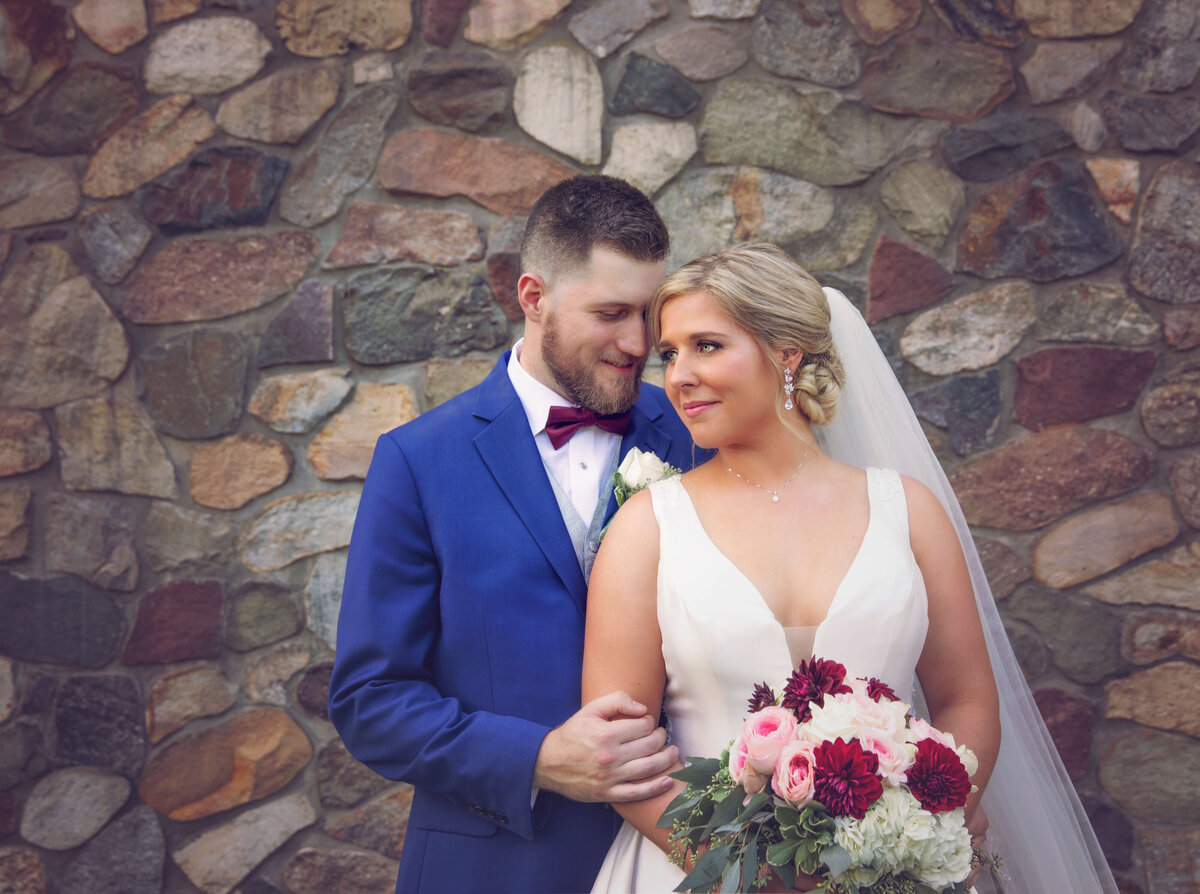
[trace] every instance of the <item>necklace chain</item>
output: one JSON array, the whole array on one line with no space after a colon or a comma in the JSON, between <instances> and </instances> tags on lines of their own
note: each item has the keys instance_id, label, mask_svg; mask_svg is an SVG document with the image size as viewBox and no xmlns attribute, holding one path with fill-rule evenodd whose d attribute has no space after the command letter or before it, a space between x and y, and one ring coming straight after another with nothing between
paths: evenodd
<instances>
[{"instance_id":1,"label":"necklace chain","mask_svg":"<svg viewBox=\"0 0 1200 894\"><path fill-rule=\"evenodd\" d=\"M776 503L780 502L780 495L796 478L803 467L811 449L811 444L805 451L800 461L795 470L786 482L777 489L768 488L749 479L737 472L727 465L725 466L727 470L737 478L771 495L771 502Z\"/></svg>"}]
</instances>

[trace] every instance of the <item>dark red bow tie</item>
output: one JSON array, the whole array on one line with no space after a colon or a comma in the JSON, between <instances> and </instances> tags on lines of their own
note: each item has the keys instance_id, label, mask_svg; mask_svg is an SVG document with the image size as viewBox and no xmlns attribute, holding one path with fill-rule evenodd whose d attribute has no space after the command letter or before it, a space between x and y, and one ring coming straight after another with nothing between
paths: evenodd
<instances>
[{"instance_id":1,"label":"dark red bow tie","mask_svg":"<svg viewBox=\"0 0 1200 894\"><path fill-rule=\"evenodd\" d=\"M632 414L628 411L621 413L598 415L587 408L577 407L555 407L550 408L545 428L552 446L556 450L562 447L579 429L594 426L604 431L617 434L623 434L630 428Z\"/></svg>"}]
</instances>

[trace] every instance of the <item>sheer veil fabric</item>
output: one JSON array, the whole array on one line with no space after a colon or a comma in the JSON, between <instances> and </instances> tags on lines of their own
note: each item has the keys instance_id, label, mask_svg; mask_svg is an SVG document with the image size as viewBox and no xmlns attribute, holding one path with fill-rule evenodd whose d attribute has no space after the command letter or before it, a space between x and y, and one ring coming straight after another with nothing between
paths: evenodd
<instances>
[{"instance_id":1,"label":"sheer veil fabric","mask_svg":"<svg viewBox=\"0 0 1200 894\"><path fill-rule=\"evenodd\" d=\"M859 312L840 291L826 287L834 342L842 358L847 380L839 401L837 414L830 425L813 427L819 447L835 459L862 468L875 467L892 468L925 484L937 495L955 525L967 559L977 603L1000 696L1002 740L998 761L982 801L990 822L986 849L1000 853L1004 859L999 888L993 879L981 878L975 887L980 893L1002 891L1006 894L1053 894L1060 892L1119 894L1098 842L1038 710L1008 640L965 519L948 480L885 356Z\"/></svg>"}]
</instances>

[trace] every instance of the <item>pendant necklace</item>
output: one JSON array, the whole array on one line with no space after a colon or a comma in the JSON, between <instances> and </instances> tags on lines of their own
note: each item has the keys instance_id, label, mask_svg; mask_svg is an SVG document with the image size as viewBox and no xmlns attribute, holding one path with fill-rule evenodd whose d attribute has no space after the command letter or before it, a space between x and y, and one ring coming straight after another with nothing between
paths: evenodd
<instances>
[{"instance_id":1,"label":"pendant necklace","mask_svg":"<svg viewBox=\"0 0 1200 894\"><path fill-rule=\"evenodd\" d=\"M811 443L804 453L800 461L795 470L786 482L777 489L771 489L763 486L749 479L737 472L726 464L725 469L739 479L765 492L770 494L771 502L776 503L780 502L780 495L796 478L803 467L811 449Z\"/></svg>"}]
</instances>

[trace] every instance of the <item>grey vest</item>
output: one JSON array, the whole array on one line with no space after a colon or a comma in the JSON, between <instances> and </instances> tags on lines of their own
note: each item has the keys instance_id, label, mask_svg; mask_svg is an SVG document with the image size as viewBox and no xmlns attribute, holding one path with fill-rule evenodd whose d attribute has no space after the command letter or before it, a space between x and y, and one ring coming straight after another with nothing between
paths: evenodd
<instances>
[{"instance_id":1,"label":"grey vest","mask_svg":"<svg viewBox=\"0 0 1200 894\"><path fill-rule=\"evenodd\" d=\"M619 465L619 450L614 453L610 469L601 486L599 497L590 524L585 524L574 505L547 466L546 471L554 492L560 513L565 523L586 582L590 577L591 569L600 544L601 533L604 529L606 510L613 491L613 477Z\"/></svg>"}]
</instances>

